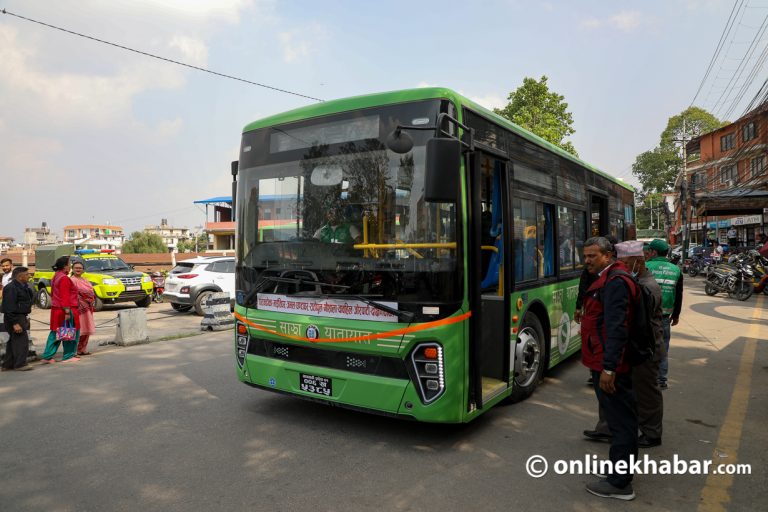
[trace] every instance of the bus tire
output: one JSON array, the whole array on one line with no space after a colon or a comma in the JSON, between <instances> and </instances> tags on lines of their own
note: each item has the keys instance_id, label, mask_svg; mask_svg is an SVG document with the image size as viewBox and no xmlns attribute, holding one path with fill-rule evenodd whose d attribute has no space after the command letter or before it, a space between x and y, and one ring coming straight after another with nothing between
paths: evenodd
<instances>
[{"instance_id":1,"label":"bus tire","mask_svg":"<svg viewBox=\"0 0 768 512\"><path fill-rule=\"evenodd\" d=\"M38 308L46 310L51 308L51 300L50 296L45 287L41 287L38 292L36 298L36 303Z\"/></svg>"},{"instance_id":2,"label":"bus tire","mask_svg":"<svg viewBox=\"0 0 768 512\"><path fill-rule=\"evenodd\" d=\"M515 359L512 391L508 400L513 403L519 402L529 397L534 391L541 379L543 374L546 358L545 340L544 333L541 323L537 316L529 313L524 318L518 333L518 341L515 346Z\"/></svg>"}]
</instances>

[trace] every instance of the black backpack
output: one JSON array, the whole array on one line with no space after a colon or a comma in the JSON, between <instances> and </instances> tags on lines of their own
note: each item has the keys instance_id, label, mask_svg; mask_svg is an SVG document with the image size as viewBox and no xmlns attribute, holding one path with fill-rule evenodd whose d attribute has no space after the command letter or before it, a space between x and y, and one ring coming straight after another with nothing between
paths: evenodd
<instances>
[{"instance_id":1,"label":"black backpack","mask_svg":"<svg viewBox=\"0 0 768 512\"><path fill-rule=\"evenodd\" d=\"M633 319L629 327L629 335L623 359L630 365L635 367L654 357L656 346L655 334L651 320L654 311L655 301L651 290L639 282L635 276L623 270L616 269L609 272L608 280L615 276L620 276L633 282L639 293L638 301L633 296Z\"/></svg>"}]
</instances>

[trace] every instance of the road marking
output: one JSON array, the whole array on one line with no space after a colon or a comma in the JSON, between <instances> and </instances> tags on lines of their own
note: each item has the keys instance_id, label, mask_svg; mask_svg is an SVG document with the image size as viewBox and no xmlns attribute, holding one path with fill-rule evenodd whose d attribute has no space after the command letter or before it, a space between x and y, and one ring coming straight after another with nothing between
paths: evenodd
<instances>
[{"instance_id":1,"label":"road marking","mask_svg":"<svg viewBox=\"0 0 768 512\"><path fill-rule=\"evenodd\" d=\"M723 463L733 464L737 463L743 425L747 412L753 367L756 354L758 336L763 308L763 295L758 295L752 317L753 321L748 333L740 362L739 369L728 409L712 456L713 466ZM734 479L734 475L721 475L709 474L702 490L700 503L698 508L698 512L711 512L726 511L726 506L731 500L730 492ZM720 458L719 452L728 454L727 461Z\"/></svg>"}]
</instances>

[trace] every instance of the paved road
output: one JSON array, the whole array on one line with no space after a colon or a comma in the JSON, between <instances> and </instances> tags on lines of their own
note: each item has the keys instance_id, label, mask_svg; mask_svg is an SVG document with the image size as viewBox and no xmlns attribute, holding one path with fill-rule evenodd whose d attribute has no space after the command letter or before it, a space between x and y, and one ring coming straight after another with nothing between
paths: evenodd
<instances>
[{"instance_id":1,"label":"paved road","mask_svg":"<svg viewBox=\"0 0 768 512\"><path fill-rule=\"evenodd\" d=\"M693 281L687 294L684 320L674 333L669 390L665 392L666 408L664 446L647 451L654 459L709 459L752 464L752 475L727 478L649 475L636 477L637 500L628 504L592 497L583 490L591 476L551 474L536 480L526 474L524 464L529 457L539 453L550 461L607 455L607 445L582 440L581 430L592 426L596 418L595 398L585 383L586 371L575 358L552 372L530 400L513 406L499 407L467 426L417 424L333 408L248 388L235 380L229 333L218 333L103 351L76 364L38 367L35 371L0 375L0 510L60 511L153 510L357 511L562 510L762 510L768 454L768 348L768 296L742 303L702 294L700 281Z\"/></svg>"}]
</instances>

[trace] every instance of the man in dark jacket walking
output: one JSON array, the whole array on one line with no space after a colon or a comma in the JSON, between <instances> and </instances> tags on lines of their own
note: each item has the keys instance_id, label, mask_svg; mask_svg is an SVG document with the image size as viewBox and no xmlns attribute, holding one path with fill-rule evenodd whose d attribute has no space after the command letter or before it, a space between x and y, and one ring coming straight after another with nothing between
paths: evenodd
<instances>
[{"instance_id":1,"label":"man in dark jacket walking","mask_svg":"<svg viewBox=\"0 0 768 512\"><path fill-rule=\"evenodd\" d=\"M611 244L603 237L592 237L584 243L584 259L589 271L599 277L588 289L584 299L584 313L581 320L582 361L592 372L595 391L600 405L604 409L611 435L611 444L609 455L613 468L607 478L586 485L587 491L598 496L629 500L635 499L635 495L631 484L633 476L629 468L631 457L637 457L638 425L635 399L632 386L631 368L624 358L635 301L639 300L639 290L632 280L620 275L617 270L629 273L629 269L620 261L612 262ZM617 471L616 466L621 460L627 471Z\"/></svg>"},{"instance_id":2,"label":"man in dark jacket walking","mask_svg":"<svg viewBox=\"0 0 768 512\"><path fill-rule=\"evenodd\" d=\"M27 267L17 267L12 274L12 280L3 290L2 310L6 329L10 337L6 345L5 357L2 363L2 371L8 371L12 370L25 371L33 369L27 363L27 359L29 347L29 340L28 336L29 322L28 316L31 311L33 300L33 292L28 288L29 275Z\"/></svg>"}]
</instances>

